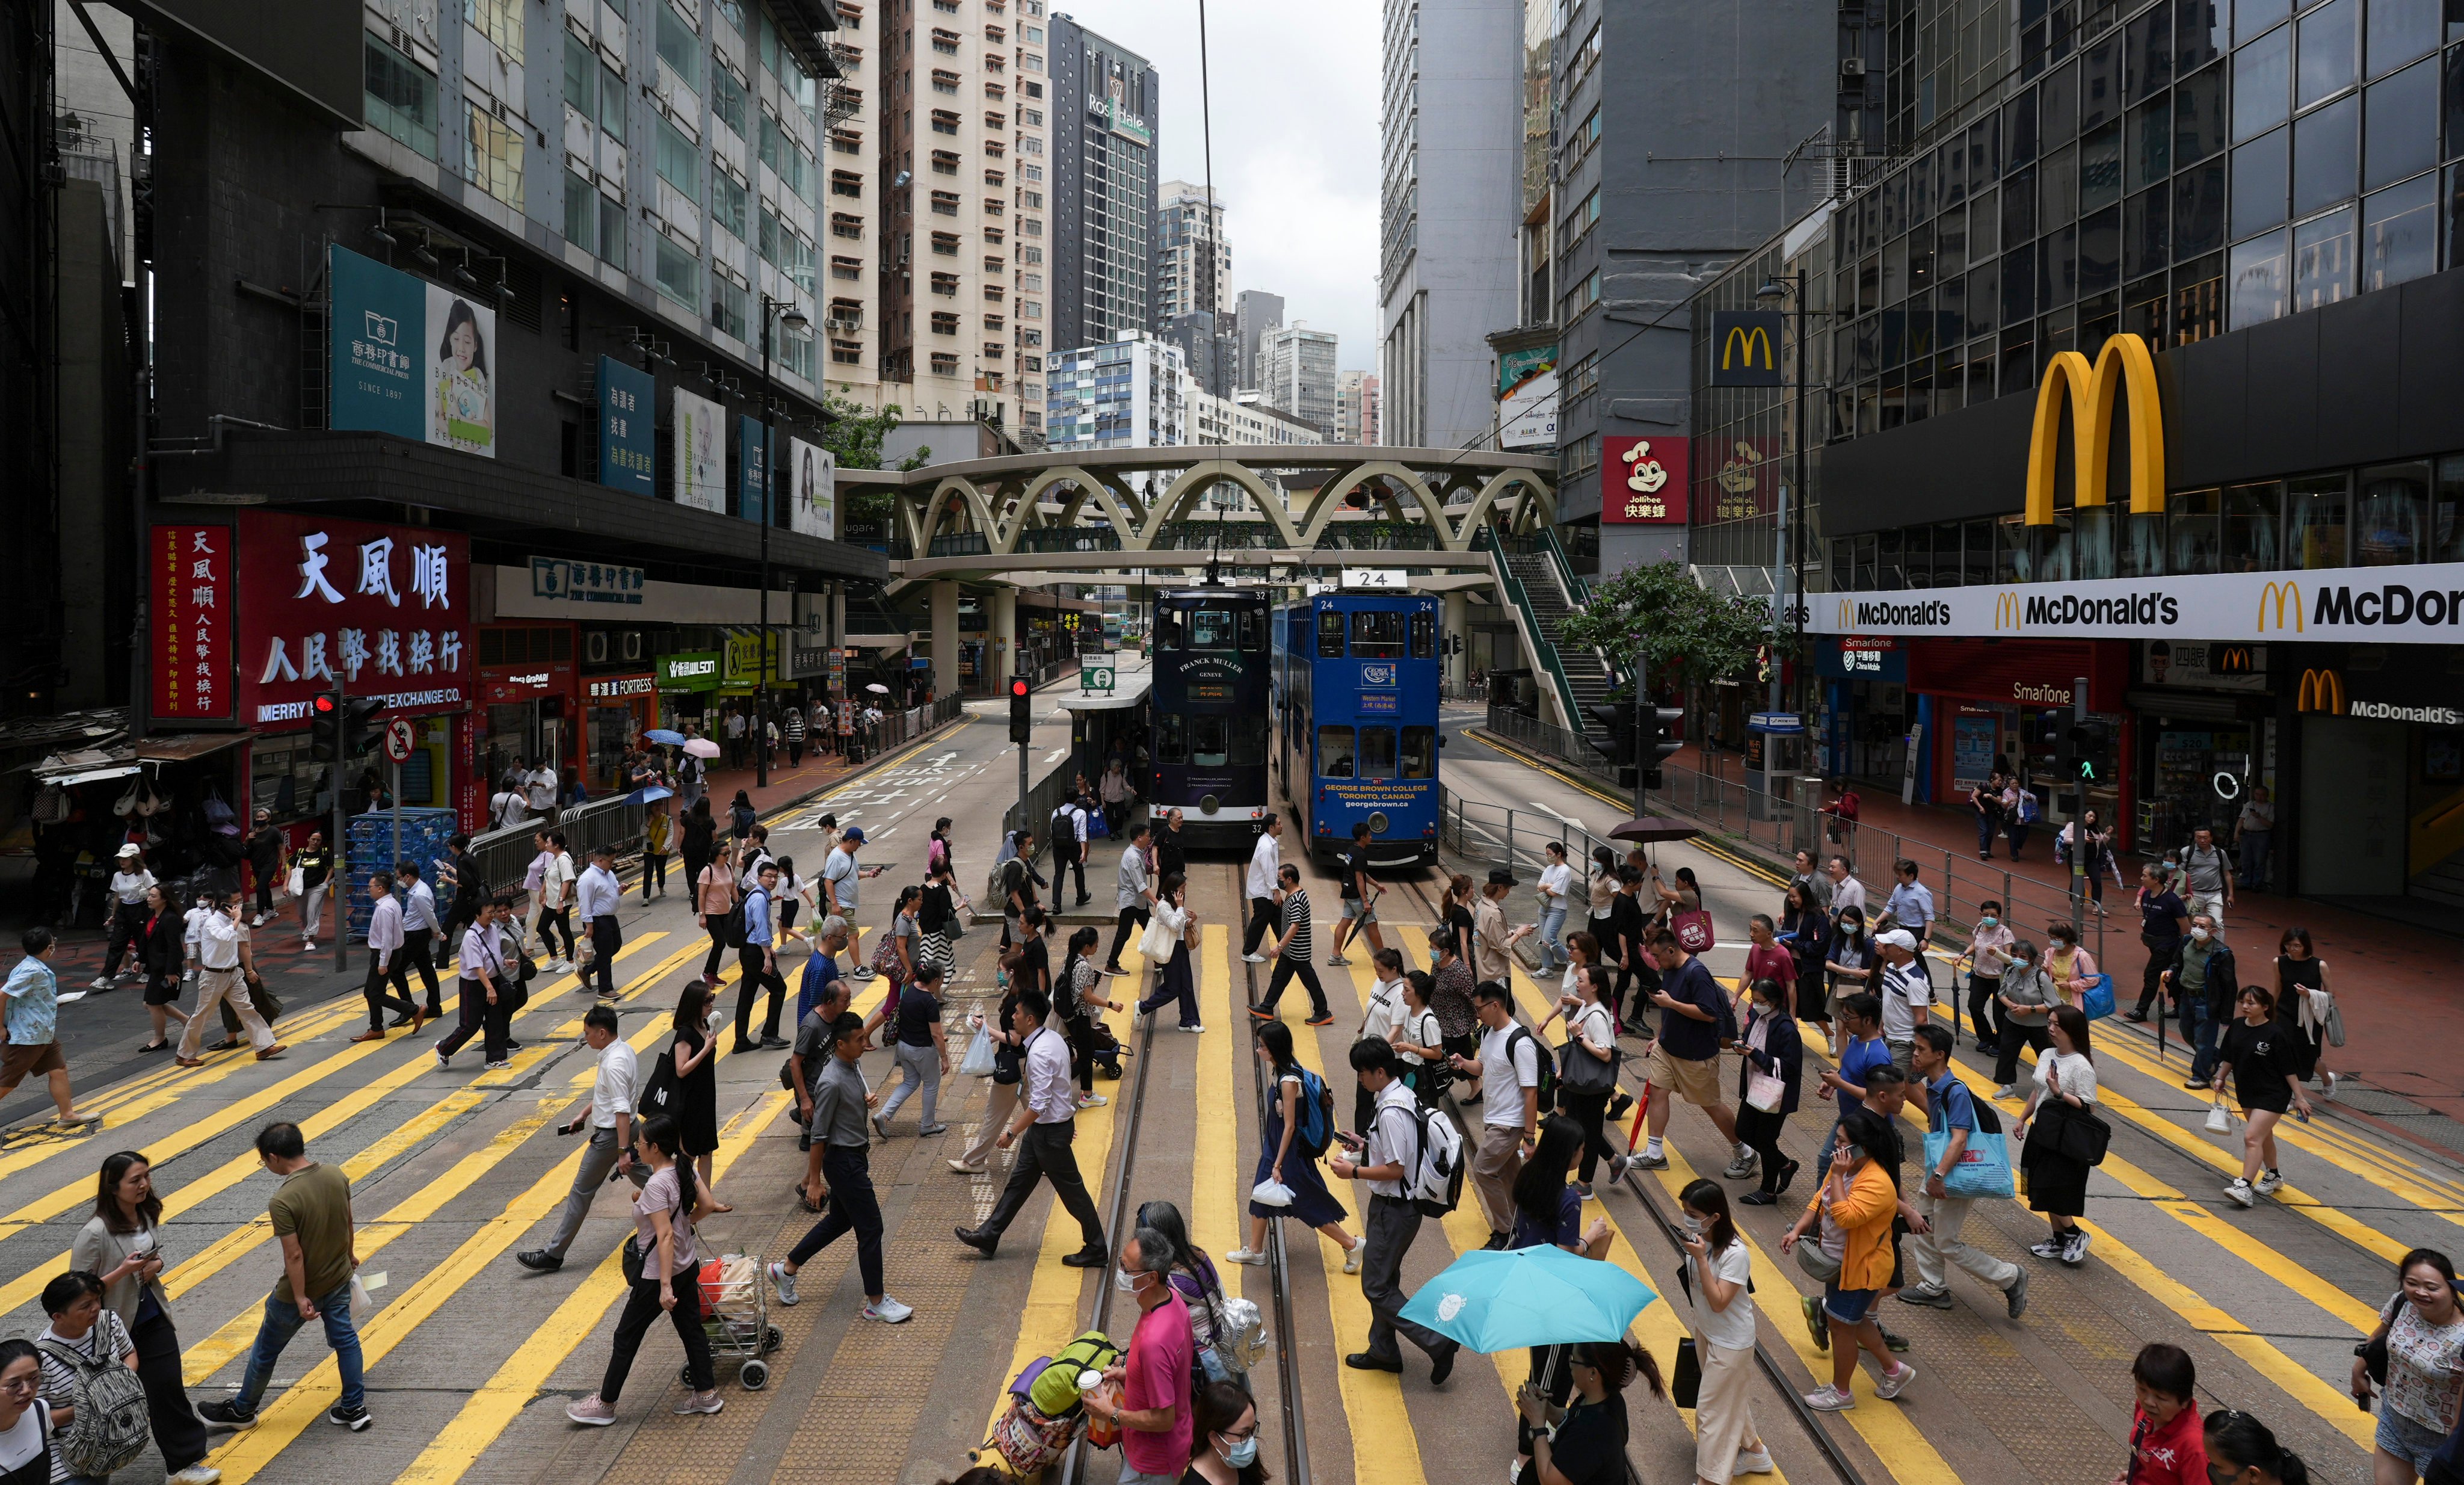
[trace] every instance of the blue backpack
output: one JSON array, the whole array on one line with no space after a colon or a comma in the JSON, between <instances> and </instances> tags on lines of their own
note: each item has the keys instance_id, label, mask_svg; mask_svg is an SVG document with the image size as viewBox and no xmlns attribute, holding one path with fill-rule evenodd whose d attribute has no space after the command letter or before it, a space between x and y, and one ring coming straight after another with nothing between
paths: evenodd
<instances>
[{"instance_id":1,"label":"blue backpack","mask_svg":"<svg viewBox=\"0 0 2464 1485\"><path fill-rule=\"evenodd\" d=\"M1331 1143L1333 1125L1331 1094L1321 1078L1311 1070L1302 1068L1299 1074L1302 1085L1297 1113L1298 1123L1294 1132L1294 1142L1311 1159L1321 1158Z\"/></svg>"}]
</instances>

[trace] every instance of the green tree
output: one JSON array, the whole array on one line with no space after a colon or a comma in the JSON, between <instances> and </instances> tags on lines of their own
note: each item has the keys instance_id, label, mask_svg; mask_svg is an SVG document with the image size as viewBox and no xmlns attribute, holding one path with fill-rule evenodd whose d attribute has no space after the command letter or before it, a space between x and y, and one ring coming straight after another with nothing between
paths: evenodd
<instances>
[{"instance_id":1,"label":"green tree","mask_svg":"<svg viewBox=\"0 0 2464 1485\"><path fill-rule=\"evenodd\" d=\"M1560 622L1561 645L1600 651L1615 665L1629 672L1639 656L1655 690L1753 676L1758 648L1771 640L1769 610L1743 596L1711 593L1694 582L1681 563L1636 565L1595 586L1590 602Z\"/></svg>"},{"instance_id":2,"label":"green tree","mask_svg":"<svg viewBox=\"0 0 2464 1485\"><path fill-rule=\"evenodd\" d=\"M833 454L839 468L874 470L882 468L883 441L903 420L903 409L895 404L886 405L879 413L869 412L842 393L825 393L824 406L829 421L820 442ZM896 466L901 472L920 467L931 454L928 445Z\"/></svg>"}]
</instances>

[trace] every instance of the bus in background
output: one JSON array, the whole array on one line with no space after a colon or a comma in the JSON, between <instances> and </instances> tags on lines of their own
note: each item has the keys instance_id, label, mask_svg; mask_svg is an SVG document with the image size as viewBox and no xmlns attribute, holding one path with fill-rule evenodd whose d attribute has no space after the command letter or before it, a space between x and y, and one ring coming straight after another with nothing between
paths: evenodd
<instances>
[{"instance_id":1,"label":"bus in background","mask_svg":"<svg viewBox=\"0 0 2464 1485\"><path fill-rule=\"evenodd\" d=\"M1439 811L1439 598L1406 593L1326 592L1283 609L1277 616L1275 716L1283 797L1292 805L1301 838L1321 861L1349 845L1356 822L1372 828L1371 861L1381 868L1431 864L1437 860Z\"/></svg>"},{"instance_id":2,"label":"bus in background","mask_svg":"<svg viewBox=\"0 0 2464 1485\"><path fill-rule=\"evenodd\" d=\"M1267 792L1267 720L1271 687L1268 633L1272 613L1264 591L1223 587L1163 591L1154 605L1151 764L1148 769L1150 817L1157 818L1175 806L1185 811L1182 831L1191 846L1248 849L1270 808Z\"/></svg>"}]
</instances>

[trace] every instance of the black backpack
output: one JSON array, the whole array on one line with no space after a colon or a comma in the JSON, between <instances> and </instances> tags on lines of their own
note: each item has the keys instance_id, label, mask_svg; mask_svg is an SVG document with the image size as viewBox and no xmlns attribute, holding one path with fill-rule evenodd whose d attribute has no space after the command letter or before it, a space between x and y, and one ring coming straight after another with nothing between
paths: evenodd
<instances>
[{"instance_id":1,"label":"black backpack","mask_svg":"<svg viewBox=\"0 0 2464 1485\"><path fill-rule=\"evenodd\" d=\"M1554 1112L1558 1105L1559 1078L1552 1051L1547 1043L1518 1023L1513 1026L1509 1038L1508 1056L1510 1063L1516 1046L1527 1042L1534 1049L1538 1086L1536 1111L1538 1116L1545 1117Z\"/></svg>"}]
</instances>

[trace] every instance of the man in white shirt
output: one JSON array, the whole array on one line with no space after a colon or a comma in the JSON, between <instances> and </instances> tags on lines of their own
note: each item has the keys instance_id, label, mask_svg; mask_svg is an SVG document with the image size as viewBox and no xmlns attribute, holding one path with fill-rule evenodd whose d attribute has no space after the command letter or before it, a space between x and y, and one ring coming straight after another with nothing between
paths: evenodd
<instances>
[{"instance_id":1,"label":"man in white shirt","mask_svg":"<svg viewBox=\"0 0 2464 1485\"><path fill-rule=\"evenodd\" d=\"M1140 822L1131 830L1130 839L1121 855L1118 869L1116 931L1105 967L1106 974L1118 975L1127 973L1119 964L1120 952L1132 942L1133 931L1142 931L1150 922L1157 890L1148 861L1152 831L1150 823Z\"/></svg>"},{"instance_id":2,"label":"man in white shirt","mask_svg":"<svg viewBox=\"0 0 2464 1485\"><path fill-rule=\"evenodd\" d=\"M740 711L730 711L725 720L726 745L731 767L741 768L745 765L747 721L745 715Z\"/></svg>"},{"instance_id":3,"label":"man in white shirt","mask_svg":"<svg viewBox=\"0 0 2464 1485\"><path fill-rule=\"evenodd\" d=\"M588 1143L563 1207L556 1233L545 1247L518 1253L516 1261L535 1272L556 1272L588 1214L592 1201L614 1170L623 1169L637 1186L649 1176L634 1155L633 1125L638 1089L638 1060L632 1048L621 1036L614 1008L596 1004L583 1016L583 1040L598 1055L589 1109L561 1128L568 1136L589 1126Z\"/></svg>"},{"instance_id":4,"label":"man in white shirt","mask_svg":"<svg viewBox=\"0 0 2464 1485\"><path fill-rule=\"evenodd\" d=\"M445 935L432 891L416 861L407 859L397 863L395 874L405 892L404 912L405 942L401 957L406 968L419 971L427 994L426 1018L442 1019L440 989L433 956Z\"/></svg>"},{"instance_id":5,"label":"man in white shirt","mask_svg":"<svg viewBox=\"0 0 2464 1485\"><path fill-rule=\"evenodd\" d=\"M1277 887L1281 867L1279 839L1284 824L1279 812L1266 816L1246 872L1245 886L1251 908L1251 918L1243 939L1243 959L1252 964L1266 963L1266 958L1260 950L1263 942L1278 928Z\"/></svg>"},{"instance_id":6,"label":"man in white shirt","mask_svg":"<svg viewBox=\"0 0 2464 1485\"><path fill-rule=\"evenodd\" d=\"M976 1229L957 1228L957 1239L989 1258L995 1255L999 1241L1040 1180L1050 1180L1059 1202L1082 1226L1083 1249L1063 1257L1065 1265L1086 1269L1107 1264L1109 1252L1098 1210L1079 1170L1072 1146L1077 1101L1067 1037L1045 1025L1052 1006L1044 991L1029 988L1017 994L1011 1029L1023 1039L1023 1065L1020 1106L996 1143L1005 1150L1025 1137L1003 1190L984 1223Z\"/></svg>"},{"instance_id":7,"label":"man in white shirt","mask_svg":"<svg viewBox=\"0 0 2464 1485\"><path fill-rule=\"evenodd\" d=\"M1393 1032L1404 1022L1409 1012L1404 998L1404 964L1399 950L1382 947L1373 954L1375 983L1368 995L1364 1016L1354 1041L1391 1042ZM1355 1128L1366 1134L1372 1121L1374 1097L1366 1082L1355 1081Z\"/></svg>"},{"instance_id":8,"label":"man in white shirt","mask_svg":"<svg viewBox=\"0 0 2464 1485\"><path fill-rule=\"evenodd\" d=\"M1345 1357L1349 1368L1401 1372L1397 1334L1409 1339L1431 1358L1431 1385L1442 1384L1450 1374L1461 1343L1419 1323L1398 1319L1405 1301L1399 1272L1423 1220L1403 1184L1424 1138L1421 1106L1401 1079L1398 1056L1388 1043L1364 1036L1351 1048L1350 1058L1359 1089L1372 1099L1373 1112L1361 1128L1355 1158L1339 1150L1329 1154L1328 1166L1338 1179L1365 1181L1371 1191L1361 1277L1362 1294L1373 1311L1367 1350Z\"/></svg>"},{"instance_id":9,"label":"man in white shirt","mask_svg":"<svg viewBox=\"0 0 2464 1485\"><path fill-rule=\"evenodd\" d=\"M557 813L558 776L542 756L534 761L533 768L523 779L527 806L534 816L552 820Z\"/></svg>"},{"instance_id":10,"label":"man in white shirt","mask_svg":"<svg viewBox=\"0 0 2464 1485\"><path fill-rule=\"evenodd\" d=\"M1472 1182L1491 1230L1485 1249L1504 1250L1515 1225L1512 1188L1523 1164L1537 1142L1538 1053L1533 1036L1513 1019L1507 987L1498 981L1482 981L1475 990L1475 1007L1482 1028L1480 1056L1453 1058L1457 1071L1479 1077L1484 1125L1471 1170Z\"/></svg>"},{"instance_id":11,"label":"man in white shirt","mask_svg":"<svg viewBox=\"0 0 2464 1485\"><path fill-rule=\"evenodd\" d=\"M184 1028L174 1057L182 1067L202 1066L198 1053L204 1031L210 1024L219 1025L218 1007L227 1002L249 1035L260 1061L285 1051L253 1005L242 976L241 901L234 898L216 898L213 912L200 923L198 950L200 975L197 1003Z\"/></svg>"},{"instance_id":12,"label":"man in white shirt","mask_svg":"<svg viewBox=\"0 0 2464 1485\"><path fill-rule=\"evenodd\" d=\"M136 950L142 965L142 954L138 942L147 917L146 892L158 882L143 862L142 849L132 842L120 846L113 875L108 882L111 904L106 960L101 974L92 983L95 988L108 988L118 980L122 953Z\"/></svg>"},{"instance_id":13,"label":"man in white shirt","mask_svg":"<svg viewBox=\"0 0 2464 1485\"><path fill-rule=\"evenodd\" d=\"M1928 1021L1932 997L1929 977L1921 957L1916 937L1907 929L1900 928L1879 935L1874 942L1882 966L1877 988L1881 1002L1881 1031L1896 1065L1904 1073L1911 1072L1916 1029Z\"/></svg>"},{"instance_id":14,"label":"man in white shirt","mask_svg":"<svg viewBox=\"0 0 2464 1485\"><path fill-rule=\"evenodd\" d=\"M1834 854L1828 860L1825 870L1831 883L1831 894L1828 911L1835 929L1841 914L1851 908L1857 909L1860 916L1869 919L1866 889L1851 873L1849 860L1843 855Z\"/></svg>"},{"instance_id":15,"label":"man in white shirt","mask_svg":"<svg viewBox=\"0 0 2464 1485\"><path fill-rule=\"evenodd\" d=\"M613 963L622 943L616 910L622 898L622 886L613 870L614 848L605 843L591 849L589 866L582 875L577 885L580 916L592 947L592 960L585 972L585 980L595 980L599 998L613 1001L617 993L613 978Z\"/></svg>"},{"instance_id":16,"label":"man in white shirt","mask_svg":"<svg viewBox=\"0 0 2464 1485\"><path fill-rule=\"evenodd\" d=\"M372 874L366 890L373 907L365 940L368 955L363 989L369 1015L369 1030L350 1039L353 1043L381 1040L385 1033L384 1010L390 1006L400 1014L396 1025L407 1025L415 1034L424 1019L422 1008L408 994L401 955L405 938L403 906L394 894L394 876L382 871Z\"/></svg>"}]
</instances>

